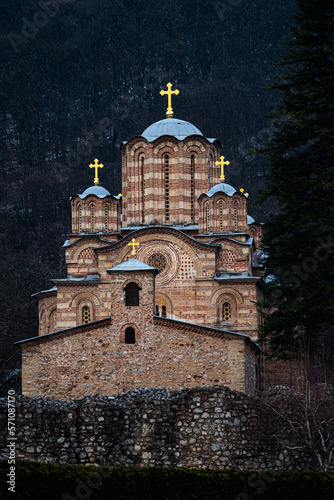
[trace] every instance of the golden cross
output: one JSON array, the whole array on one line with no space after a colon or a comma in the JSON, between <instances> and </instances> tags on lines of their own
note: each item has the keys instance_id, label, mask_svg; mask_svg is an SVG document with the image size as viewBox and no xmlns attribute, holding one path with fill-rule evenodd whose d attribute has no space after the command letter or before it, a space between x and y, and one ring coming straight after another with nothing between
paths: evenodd
<instances>
[{"instance_id":1,"label":"golden cross","mask_svg":"<svg viewBox=\"0 0 334 500\"><path fill-rule=\"evenodd\" d=\"M221 165L221 173L220 182L224 182L225 178L224 173L224 165L228 165L231 163L228 161L224 161L225 157L223 156L221 156L220 159L221 160L220 162L216 161L215 164L216 165Z\"/></svg>"},{"instance_id":2,"label":"golden cross","mask_svg":"<svg viewBox=\"0 0 334 500\"><path fill-rule=\"evenodd\" d=\"M172 94L178 95L179 94L179 90L177 90L171 91L172 83L167 83L168 91L161 90L160 93L162 96L166 94L168 95L168 105L166 114L168 118L172 118L173 116L173 109L171 103L171 98Z\"/></svg>"},{"instance_id":3,"label":"golden cross","mask_svg":"<svg viewBox=\"0 0 334 500\"><path fill-rule=\"evenodd\" d=\"M98 170L98 168L102 168L105 166L102 164L98 164L98 159L95 159L94 162L94 164L90 164L89 167L91 168L95 168L95 172L94 185L99 185Z\"/></svg>"},{"instance_id":4,"label":"golden cross","mask_svg":"<svg viewBox=\"0 0 334 500\"><path fill-rule=\"evenodd\" d=\"M138 244L140 243L136 243L134 238L133 238L131 243L128 244L128 246L132 246L132 257L134 258L136 256L135 247L140 245Z\"/></svg>"}]
</instances>

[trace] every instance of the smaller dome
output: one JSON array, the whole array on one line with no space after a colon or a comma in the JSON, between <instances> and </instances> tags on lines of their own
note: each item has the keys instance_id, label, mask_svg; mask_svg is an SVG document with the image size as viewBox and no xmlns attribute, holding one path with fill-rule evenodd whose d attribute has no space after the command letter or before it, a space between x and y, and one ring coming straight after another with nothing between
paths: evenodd
<instances>
[{"instance_id":1,"label":"smaller dome","mask_svg":"<svg viewBox=\"0 0 334 500\"><path fill-rule=\"evenodd\" d=\"M224 183L221 183L217 184L210 189L207 194L208 197L212 197L215 193L222 192L228 195L228 196L232 196L236 191L231 185Z\"/></svg>"},{"instance_id":2,"label":"smaller dome","mask_svg":"<svg viewBox=\"0 0 334 500\"><path fill-rule=\"evenodd\" d=\"M182 120L174 118L166 118L154 123L145 129L145 130L141 135L150 142L152 142L159 137L166 135L172 136L178 139L178 140L182 140L189 136L193 135L197 135L204 136L199 129L189 122Z\"/></svg>"},{"instance_id":3,"label":"smaller dome","mask_svg":"<svg viewBox=\"0 0 334 500\"><path fill-rule=\"evenodd\" d=\"M95 185L86 189L83 194L79 194L78 196L82 199L90 195L94 195L98 197L99 198L104 198L107 196L111 196L110 192L106 189L99 185Z\"/></svg>"},{"instance_id":4,"label":"smaller dome","mask_svg":"<svg viewBox=\"0 0 334 500\"><path fill-rule=\"evenodd\" d=\"M247 215L247 224L249 225L255 222L254 218L253 218L249 215Z\"/></svg>"}]
</instances>

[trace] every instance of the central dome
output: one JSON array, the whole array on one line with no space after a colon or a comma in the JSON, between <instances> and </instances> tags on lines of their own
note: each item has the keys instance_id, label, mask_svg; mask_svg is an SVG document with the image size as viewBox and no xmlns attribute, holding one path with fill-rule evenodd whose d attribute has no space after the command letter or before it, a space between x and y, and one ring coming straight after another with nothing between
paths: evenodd
<instances>
[{"instance_id":1,"label":"central dome","mask_svg":"<svg viewBox=\"0 0 334 500\"><path fill-rule=\"evenodd\" d=\"M178 140L182 140L189 136L194 135L198 135L203 136L200 130L192 124L186 121L174 118L167 118L154 123L147 128L141 135L150 142L151 142L160 137L166 135L172 136L178 139Z\"/></svg>"}]
</instances>

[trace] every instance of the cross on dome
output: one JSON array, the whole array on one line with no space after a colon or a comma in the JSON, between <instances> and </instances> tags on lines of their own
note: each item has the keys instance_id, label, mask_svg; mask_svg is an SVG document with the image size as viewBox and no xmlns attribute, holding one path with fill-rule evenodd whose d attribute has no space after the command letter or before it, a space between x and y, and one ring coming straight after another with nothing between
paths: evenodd
<instances>
[{"instance_id":1,"label":"cross on dome","mask_svg":"<svg viewBox=\"0 0 334 500\"><path fill-rule=\"evenodd\" d=\"M102 168L105 166L102 164L98 164L98 159L95 159L94 162L94 164L90 164L89 167L91 168L95 168L95 172L94 185L99 185L98 170L98 168Z\"/></svg>"},{"instance_id":2,"label":"cross on dome","mask_svg":"<svg viewBox=\"0 0 334 500\"><path fill-rule=\"evenodd\" d=\"M216 165L220 165L221 167L221 173L220 182L224 182L225 181L224 168L225 165L229 165L231 163L228 161L224 161L226 157L222 156L220 158L221 161L220 162L216 161L215 164Z\"/></svg>"},{"instance_id":3,"label":"cross on dome","mask_svg":"<svg viewBox=\"0 0 334 500\"><path fill-rule=\"evenodd\" d=\"M169 82L167 85L168 89L167 91L161 90L160 93L163 97L163 95L167 95L168 97L168 102L167 113L166 111L167 118L172 118L173 116L173 110L171 102L171 97L174 93L174 95L178 95L180 90L176 89L173 92L171 89L172 85L173 84Z\"/></svg>"}]
</instances>

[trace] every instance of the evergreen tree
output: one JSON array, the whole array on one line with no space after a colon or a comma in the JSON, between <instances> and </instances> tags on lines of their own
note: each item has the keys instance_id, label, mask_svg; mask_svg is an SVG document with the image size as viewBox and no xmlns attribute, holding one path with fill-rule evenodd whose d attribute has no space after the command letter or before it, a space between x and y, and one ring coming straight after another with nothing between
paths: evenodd
<instances>
[{"instance_id":1,"label":"evergreen tree","mask_svg":"<svg viewBox=\"0 0 334 500\"><path fill-rule=\"evenodd\" d=\"M263 245L265 256L266 273L265 300L260 304L265 309L261 340L269 340L271 349L275 356L284 359L294 356L301 345L310 347L319 334L330 330L334 324L334 162L333 154L334 116L334 4L325 0L298 0L299 7L287 46L288 53L277 65L284 69L284 76L277 79L274 87L283 93L283 103L274 110L275 132L265 151L270 161L270 168L267 178L267 186L260 196L261 200L275 199L279 212L270 216L266 224Z\"/></svg>"}]
</instances>

